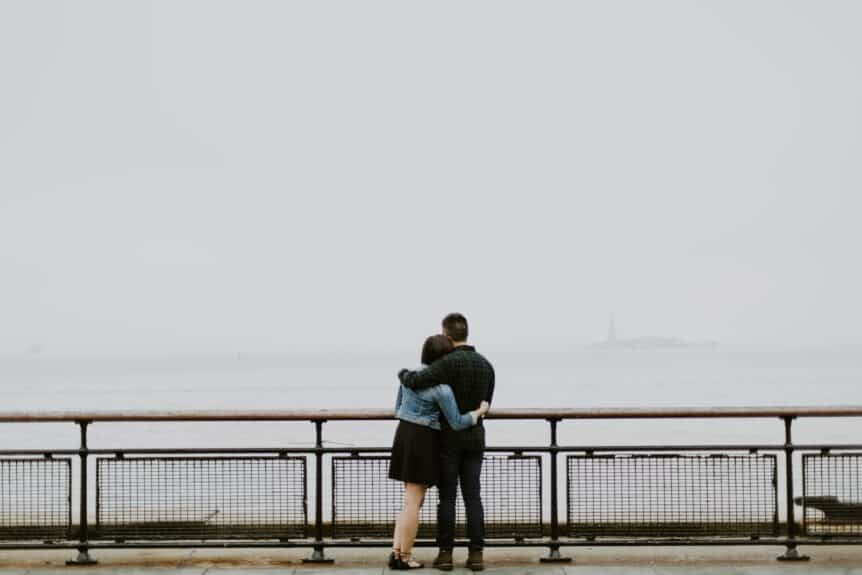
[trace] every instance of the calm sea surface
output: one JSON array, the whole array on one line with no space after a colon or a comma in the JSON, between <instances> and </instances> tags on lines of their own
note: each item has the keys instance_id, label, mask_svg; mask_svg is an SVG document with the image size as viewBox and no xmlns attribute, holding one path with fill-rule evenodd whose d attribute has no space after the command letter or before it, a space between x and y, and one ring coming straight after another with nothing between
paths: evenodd
<instances>
[{"instance_id":1,"label":"calm sea surface","mask_svg":"<svg viewBox=\"0 0 862 575\"><path fill-rule=\"evenodd\" d=\"M48 357L0 358L0 409L25 411L97 409L124 410L157 409L288 409L387 408L394 404L399 367L416 365L415 353L358 356L340 355L126 358L54 358ZM719 347L714 349L641 350L612 351L583 349L566 352L486 352L498 371L494 407L717 406L774 405L862 405L862 350L773 350ZM93 425L93 444L107 443L126 446L164 444L308 444L311 424L278 423L252 424L126 424ZM775 422L732 422L584 422L564 424L560 431L571 440L665 441L683 429L690 434L706 428L709 436L742 437L761 428L781 431ZM327 425L327 439L334 443L383 445L390 440L393 423L334 423ZM3 425L5 442L14 438L16 444L68 445L69 434L52 425ZM544 424L488 422L491 442L528 439L543 442L547 434ZM802 421L799 432L820 431L826 433L840 422L839 429L862 427L851 422Z\"/></svg>"}]
</instances>

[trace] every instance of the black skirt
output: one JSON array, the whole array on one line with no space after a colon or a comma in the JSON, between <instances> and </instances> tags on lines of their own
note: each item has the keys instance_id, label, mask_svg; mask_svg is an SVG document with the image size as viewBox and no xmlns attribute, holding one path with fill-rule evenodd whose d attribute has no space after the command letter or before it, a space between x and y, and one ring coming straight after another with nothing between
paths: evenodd
<instances>
[{"instance_id":1,"label":"black skirt","mask_svg":"<svg viewBox=\"0 0 862 575\"><path fill-rule=\"evenodd\" d=\"M440 432L429 427L401 420L396 431L393 444L389 470L389 479L432 486L439 482L440 468L439 458L440 454Z\"/></svg>"}]
</instances>

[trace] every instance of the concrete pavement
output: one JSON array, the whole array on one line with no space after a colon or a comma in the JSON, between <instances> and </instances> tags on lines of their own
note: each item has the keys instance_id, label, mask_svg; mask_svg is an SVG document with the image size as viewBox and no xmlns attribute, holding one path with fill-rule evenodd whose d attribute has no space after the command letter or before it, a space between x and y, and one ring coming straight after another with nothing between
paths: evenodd
<instances>
[{"instance_id":1,"label":"concrete pavement","mask_svg":"<svg viewBox=\"0 0 862 575\"><path fill-rule=\"evenodd\" d=\"M572 563L561 565L540 564L538 560L544 553L538 549L489 549L486 553L487 574L496 575L783 575L789 574L836 575L862 575L862 547L829 547L820 546L800 549L813 557L809 563L781 563L774 559L783 551L779 548L726 547L610 548L581 548L564 550L564 554L575 558ZM187 550L96 550L91 554L100 561L97 566L67 567L64 562L75 554L67 551L12 551L0 553L0 575L194 575L383 575L390 572L384 566L386 549L333 549L326 553L337 561L330 565L304 565L301 560L309 555L307 550L237 550L191 549ZM417 550L417 558L430 564L435 552L427 548ZM439 575L439 571L428 568L414 572L420 575ZM467 551L456 550L456 561L463 563ZM451 573L455 575L468 575L470 571L461 567Z\"/></svg>"}]
</instances>

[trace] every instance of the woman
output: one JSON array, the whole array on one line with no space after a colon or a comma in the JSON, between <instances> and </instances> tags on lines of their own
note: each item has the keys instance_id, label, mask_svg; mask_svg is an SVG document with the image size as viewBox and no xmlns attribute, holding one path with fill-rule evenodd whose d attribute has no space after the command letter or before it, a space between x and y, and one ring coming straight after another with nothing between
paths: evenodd
<instances>
[{"instance_id":1,"label":"woman","mask_svg":"<svg viewBox=\"0 0 862 575\"><path fill-rule=\"evenodd\" d=\"M423 503L427 488L436 484L439 476L439 445L440 413L444 415L450 427L456 430L465 429L475 424L489 409L488 402L483 401L477 410L460 414L452 389L446 384L420 390L412 390L401 385L399 389L396 405L396 415L399 421L393 444L388 478L404 482L405 488L403 508L396 521L392 552L389 559L389 568L401 570L420 568L424 565L412 559L412 549L418 529L419 511ZM422 351L422 363L427 366L453 350L452 342L444 335L435 335L426 339Z\"/></svg>"}]
</instances>

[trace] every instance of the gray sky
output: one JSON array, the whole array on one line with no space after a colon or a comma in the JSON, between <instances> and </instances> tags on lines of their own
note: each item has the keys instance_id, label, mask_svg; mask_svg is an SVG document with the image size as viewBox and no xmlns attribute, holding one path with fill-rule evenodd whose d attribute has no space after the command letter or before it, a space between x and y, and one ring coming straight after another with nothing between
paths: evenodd
<instances>
[{"instance_id":1,"label":"gray sky","mask_svg":"<svg viewBox=\"0 0 862 575\"><path fill-rule=\"evenodd\" d=\"M340 2L171 1L167 2L40 2L25 0L0 3L0 352L16 353L39 341L49 350L174 349L280 350L414 347L453 309L469 315L476 340L486 345L575 344L602 339L612 310L621 335L673 335L740 343L862 343L862 273L858 264L862 214L862 119L862 3L850 1Z\"/></svg>"}]
</instances>

